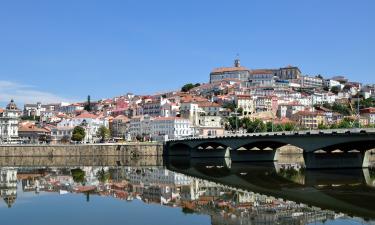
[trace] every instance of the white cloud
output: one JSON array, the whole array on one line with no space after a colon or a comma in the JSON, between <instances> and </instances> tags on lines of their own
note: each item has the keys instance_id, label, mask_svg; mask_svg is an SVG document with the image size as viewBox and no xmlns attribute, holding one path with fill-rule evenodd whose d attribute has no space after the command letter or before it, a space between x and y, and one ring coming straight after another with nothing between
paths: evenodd
<instances>
[{"instance_id":1,"label":"white cloud","mask_svg":"<svg viewBox=\"0 0 375 225\"><path fill-rule=\"evenodd\" d=\"M0 102L5 103L9 102L13 98L17 104L31 103L35 103L39 101L43 103L50 103L69 102L73 102L74 100L58 96L52 93L40 91L36 89L36 87L28 85L13 82L9 81L0 80Z\"/></svg>"}]
</instances>

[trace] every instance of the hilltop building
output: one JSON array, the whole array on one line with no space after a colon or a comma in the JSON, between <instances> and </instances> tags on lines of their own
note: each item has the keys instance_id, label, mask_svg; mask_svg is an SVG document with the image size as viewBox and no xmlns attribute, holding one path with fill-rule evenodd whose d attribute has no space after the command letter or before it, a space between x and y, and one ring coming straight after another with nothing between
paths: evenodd
<instances>
[{"instance_id":1,"label":"hilltop building","mask_svg":"<svg viewBox=\"0 0 375 225\"><path fill-rule=\"evenodd\" d=\"M8 105L7 104L6 109L0 109L0 143L6 142L7 143L17 142L18 140L18 128L19 120L21 113L21 112L17 107L13 99L12 99Z\"/></svg>"}]
</instances>

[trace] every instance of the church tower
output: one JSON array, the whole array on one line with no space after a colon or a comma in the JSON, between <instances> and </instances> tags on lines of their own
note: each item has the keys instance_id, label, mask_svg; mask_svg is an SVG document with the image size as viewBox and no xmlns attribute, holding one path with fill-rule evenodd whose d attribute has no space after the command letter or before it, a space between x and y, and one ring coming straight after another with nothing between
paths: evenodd
<instances>
[{"instance_id":1,"label":"church tower","mask_svg":"<svg viewBox=\"0 0 375 225\"><path fill-rule=\"evenodd\" d=\"M234 67L240 67L240 61L238 53L237 56L234 62Z\"/></svg>"}]
</instances>

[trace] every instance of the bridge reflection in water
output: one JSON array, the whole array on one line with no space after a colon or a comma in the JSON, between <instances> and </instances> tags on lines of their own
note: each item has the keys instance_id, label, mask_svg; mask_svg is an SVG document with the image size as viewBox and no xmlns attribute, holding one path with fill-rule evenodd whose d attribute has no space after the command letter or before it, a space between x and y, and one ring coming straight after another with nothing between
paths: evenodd
<instances>
[{"instance_id":1,"label":"bridge reflection in water","mask_svg":"<svg viewBox=\"0 0 375 225\"><path fill-rule=\"evenodd\" d=\"M217 158L199 158L187 160L183 157L169 157L167 161L167 169L191 176L244 190L260 193L278 198L290 200L324 209L328 209L337 212L342 212L348 215L357 216L367 218L375 218L375 174L375 170L368 168L363 169L329 170L305 170L302 163L280 163L276 162L234 163L228 158L219 159Z\"/></svg>"}]
</instances>

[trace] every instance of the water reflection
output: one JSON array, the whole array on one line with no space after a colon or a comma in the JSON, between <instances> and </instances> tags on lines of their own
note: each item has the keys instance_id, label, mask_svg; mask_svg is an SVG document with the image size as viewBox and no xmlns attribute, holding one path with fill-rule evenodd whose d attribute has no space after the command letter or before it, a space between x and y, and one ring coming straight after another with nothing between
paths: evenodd
<instances>
[{"instance_id":1,"label":"water reflection","mask_svg":"<svg viewBox=\"0 0 375 225\"><path fill-rule=\"evenodd\" d=\"M91 196L101 196L130 202L140 200L148 205L154 203L173 208L179 207L185 215L209 215L212 224L304 224L334 220L341 218L351 220L353 216L363 218L358 220L362 221L375 218L374 193L375 170L369 169L362 170L320 171L305 170L301 163L234 164L227 160L208 159L200 160L187 160L183 158L171 158L166 161L166 166L122 166L116 165L106 166L40 167L1 167L0 172L0 194L6 205L10 208L17 204L18 199L22 199L25 193L32 193L37 196L43 193L54 193L62 195L80 194L85 196L86 201L90 202Z\"/></svg>"}]
</instances>

